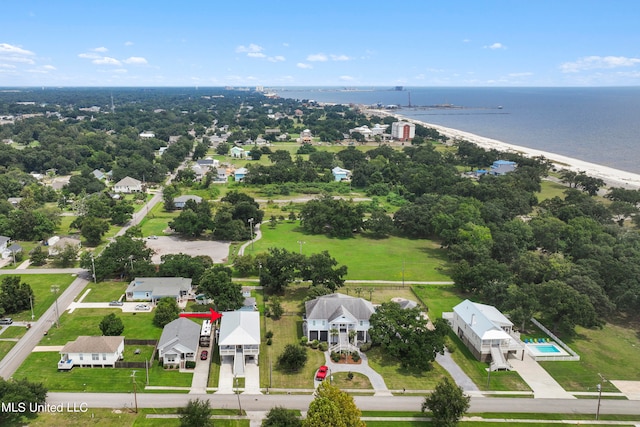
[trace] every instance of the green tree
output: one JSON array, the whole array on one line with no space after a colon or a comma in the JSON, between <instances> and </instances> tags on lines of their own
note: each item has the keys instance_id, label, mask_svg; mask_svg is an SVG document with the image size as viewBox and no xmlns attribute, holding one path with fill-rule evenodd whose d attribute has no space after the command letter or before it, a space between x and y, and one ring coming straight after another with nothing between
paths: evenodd
<instances>
[{"instance_id":1,"label":"green tree","mask_svg":"<svg viewBox=\"0 0 640 427\"><path fill-rule=\"evenodd\" d=\"M213 427L214 423L211 419L211 412L209 400L201 400L198 398L194 400L190 399L186 407L177 408L180 420L180 427Z\"/></svg>"},{"instance_id":2,"label":"green tree","mask_svg":"<svg viewBox=\"0 0 640 427\"><path fill-rule=\"evenodd\" d=\"M329 195L309 201L302 208L299 216L303 230L312 234L327 234L333 237L339 237L343 238L352 236L354 231L358 231L363 227L364 207L353 202L340 199L334 199Z\"/></svg>"},{"instance_id":3,"label":"green tree","mask_svg":"<svg viewBox=\"0 0 640 427\"><path fill-rule=\"evenodd\" d=\"M12 405L17 409L19 404L24 404L27 416L35 416L38 412L33 410L39 405L45 404L48 390L44 387L43 383L30 382L26 379L21 379L17 380L13 379L7 380L0 378L0 402L5 405ZM22 413L18 411L2 411L0 414L0 424L7 425L22 425L25 423L17 421L21 418Z\"/></svg>"},{"instance_id":4,"label":"green tree","mask_svg":"<svg viewBox=\"0 0 640 427\"><path fill-rule=\"evenodd\" d=\"M262 422L262 427L302 427L302 422L296 411L284 408L285 407L277 406L270 410L267 414L265 418Z\"/></svg>"},{"instance_id":5,"label":"green tree","mask_svg":"<svg viewBox=\"0 0 640 427\"><path fill-rule=\"evenodd\" d=\"M79 249L77 245L71 244L66 244L56 255L52 256L54 265L60 268L67 268L71 266L76 262Z\"/></svg>"},{"instance_id":6,"label":"green tree","mask_svg":"<svg viewBox=\"0 0 640 427\"><path fill-rule=\"evenodd\" d=\"M35 299L33 291L28 283L22 282L20 276L4 276L0 285L0 305L4 310L6 314L13 314L30 308L32 300L35 306Z\"/></svg>"},{"instance_id":7,"label":"green tree","mask_svg":"<svg viewBox=\"0 0 640 427\"><path fill-rule=\"evenodd\" d=\"M232 311L242 307L244 300L240 284L233 283L231 279L231 269L220 265L214 265L204 272L200 278L199 291L204 293L209 298L214 300L217 310L222 311Z\"/></svg>"},{"instance_id":8,"label":"green tree","mask_svg":"<svg viewBox=\"0 0 640 427\"><path fill-rule=\"evenodd\" d=\"M393 219L388 215L381 209L375 209L371 214L371 215L365 222L363 228L374 236L377 237L386 237L393 232L394 227L393 223Z\"/></svg>"},{"instance_id":9,"label":"green tree","mask_svg":"<svg viewBox=\"0 0 640 427\"><path fill-rule=\"evenodd\" d=\"M352 397L335 386L325 381L316 389L314 400L310 403L306 418L302 424L305 427L323 427L327 426L344 427L364 427L365 423L361 419L361 411L356 405Z\"/></svg>"},{"instance_id":10,"label":"green tree","mask_svg":"<svg viewBox=\"0 0 640 427\"><path fill-rule=\"evenodd\" d=\"M174 198L180 194L179 188L175 185L165 186L162 192L163 196L163 206L166 211L171 211L175 210Z\"/></svg>"},{"instance_id":11,"label":"green tree","mask_svg":"<svg viewBox=\"0 0 640 427\"><path fill-rule=\"evenodd\" d=\"M301 265L302 261L302 256L294 252L287 251L286 249L276 248L270 248L264 262L260 279L260 283L268 292L273 294L278 293L282 293L288 284L294 280Z\"/></svg>"},{"instance_id":12,"label":"green tree","mask_svg":"<svg viewBox=\"0 0 640 427\"><path fill-rule=\"evenodd\" d=\"M403 367L410 367L421 370L429 370L437 354L444 352L445 338L449 328L442 319L436 320L434 331L428 327L428 320L421 316L419 307L408 309L402 309L398 303L388 302L381 305L371 316L369 333L374 345L380 345L386 353L397 359Z\"/></svg>"},{"instance_id":13,"label":"green tree","mask_svg":"<svg viewBox=\"0 0 640 427\"><path fill-rule=\"evenodd\" d=\"M430 411L432 414L432 420L435 425L445 427L454 427L469 408L470 404L470 397L465 395L461 387L458 386L446 376L441 382L437 384L435 389L430 395L426 396L421 409L423 413Z\"/></svg>"},{"instance_id":14,"label":"green tree","mask_svg":"<svg viewBox=\"0 0 640 427\"><path fill-rule=\"evenodd\" d=\"M347 267L344 265L334 269L338 262L328 254L328 250L323 252L311 255L303 260L300 270L301 275L303 280L310 280L313 286L323 286L335 292L339 288L344 286L344 277L347 273Z\"/></svg>"},{"instance_id":15,"label":"green tree","mask_svg":"<svg viewBox=\"0 0 640 427\"><path fill-rule=\"evenodd\" d=\"M560 329L568 333L573 333L575 325L581 325L587 327L597 326L599 323L596 312L588 296L582 294L575 289L563 282L554 279L553 281L545 282L537 286L538 296L541 314L552 322L552 330L557 331Z\"/></svg>"},{"instance_id":16,"label":"green tree","mask_svg":"<svg viewBox=\"0 0 640 427\"><path fill-rule=\"evenodd\" d=\"M279 298L275 296L273 296L269 298L269 312L271 313L271 317L277 320L281 317L284 312L284 309Z\"/></svg>"},{"instance_id":17,"label":"green tree","mask_svg":"<svg viewBox=\"0 0 640 427\"><path fill-rule=\"evenodd\" d=\"M167 324L179 317L180 310L175 299L170 297L165 298L161 298L159 301L154 313L153 324L161 328L162 328Z\"/></svg>"},{"instance_id":18,"label":"green tree","mask_svg":"<svg viewBox=\"0 0 640 427\"><path fill-rule=\"evenodd\" d=\"M93 217L85 217L82 222L80 230L81 235L87 240L87 244L94 246L98 245L103 237L109 229L109 225L107 221L99 218Z\"/></svg>"},{"instance_id":19,"label":"green tree","mask_svg":"<svg viewBox=\"0 0 640 427\"><path fill-rule=\"evenodd\" d=\"M100 330L104 336L118 336L122 334L125 328L124 324L120 318L115 315L115 313L110 313L103 318L99 325Z\"/></svg>"},{"instance_id":20,"label":"green tree","mask_svg":"<svg viewBox=\"0 0 640 427\"><path fill-rule=\"evenodd\" d=\"M299 372L305 365L308 357L306 348L302 346L294 344L287 344L282 352L279 356L277 362L280 369L287 372Z\"/></svg>"},{"instance_id":21,"label":"green tree","mask_svg":"<svg viewBox=\"0 0 640 427\"><path fill-rule=\"evenodd\" d=\"M209 267L213 266L213 261L210 257L205 255L201 256L192 256L180 253L181 254L166 254L161 256L161 263L158 268L158 276L163 277L182 277L191 278L194 286L198 285L202 275Z\"/></svg>"},{"instance_id":22,"label":"green tree","mask_svg":"<svg viewBox=\"0 0 640 427\"><path fill-rule=\"evenodd\" d=\"M130 201L126 200L121 200L123 201L116 202L111 209L111 223L115 225L124 225L127 221L131 220L134 212L134 206Z\"/></svg>"},{"instance_id":23,"label":"green tree","mask_svg":"<svg viewBox=\"0 0 640 427\"><path fill-rule=\"evenodd\" d=\"M178 217L168 223L170 228L177 232L188 236L195 237L202 235L205 230L213 228L214 224L212 217L210 204L205 200L199 203L192 200L188 200Z\"/></svg>"},{"instance_id":24,"label":"green tree","mask_svg":"<svg viewBox=\"0 0 640 427\"><path fill-rule=\"evenodd\" d=\"M48 254L42 249L41 245L37 246L30 252L30 256L31 264L38 266L40 266L45 265Z\"/></svg>"}]
</instances>

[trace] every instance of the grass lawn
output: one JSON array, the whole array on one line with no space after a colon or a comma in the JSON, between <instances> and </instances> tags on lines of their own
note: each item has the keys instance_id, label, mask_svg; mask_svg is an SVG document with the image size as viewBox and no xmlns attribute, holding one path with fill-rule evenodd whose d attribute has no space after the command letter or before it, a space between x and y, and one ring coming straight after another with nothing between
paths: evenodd
<instances>
[{"instance_id":1,"label":"grass lawn","mask_svg":"<svg viewBox=\"0 0 640 427\"><path fill-rule=\"evenodd\" d=\"M347 372L336 372L332 374L332 384L336 386L341 389L355 389L372 390L371 384L367 376L359 373L353 373L353 378L349 381Z\"/></svg>"},{"instance_id":2,"label":"grass lawn","mask_svg":"<svg viewBox=\"0 0 640 427\"><path fill-rule=\"evenodd\" d=\"M607 323L602 329L588 329L581 327L576 327L576 337L563 339L569 346L581 356L581 360L576 362L543 362L539 363L566 389L573 391L594 391L596 386L600 381L599 372L608 380L619 380L640 381L640 336L634 328ZM603 382L602 387L603 391L618 391L610 382Z\"/></svg>"},{"instance_id":3,"label":"grass lawn","mask_svg":"<svg viewBox=\"0 0 640 427\"><path fill-rule=\"evenodd\" d=\"M564 192L569 188L567 186L551 181L543 180L541 183L541 191L536 194L539 203L540 202L557 196L563 200L565 196Z\"/></svg>"},{"instance_id":4,"label":"grass lawn","mask_svg":"<svg viewBox=\"0 0 640 427\"><path fill-rule=\"evenodd\" d=\"M20 338L26 333L27 329L26 327L20 326L9 326L4 329L4 331L0 334L0 338L4 339L5 338Z\"/></svg>"},{"instance_id":5,"label":"grass lawn","mask_svg":"<svg viewBox=\"0 0 640 427\"><path fill-rule=\"evenodd\" d=\"M115 300L119 300L124 293L129 283L125 282L107 281L109 282L100 282L96 284L90 283L80 295L81 295L88 289L92 289L83 300L83 302L107 302Z\"/></svg>"},{"instance_id":6,"label":"grass lawn","mask_svg":"<svg viewBox=\"0 0 640 427\"><path fill-rule=\"evenodd\" d=\"M23 275L15 274L20 277L21 281L30 285L34 293L34 303L33 310L36 319L39 319L46 310L54 303L56 295L51 290L51 286L56 285L59 287L58 296L75 280L75 276L67 274L45 274ZM16 321L31 321L31 310L29 309L19 313L15 313L8 315Z\"/></svg>"},{"instance_id":7,"label":"grass lawn","mask_svg":"<svg viewBox=\"0 0 640 427\"><path fill-rule=\"evenodd\" d=\"M265 224L262 228L263 238L255 243L255 253L267 251L269 247L278 247L297 252L301 250L298 241L306 242L302 245L302 253L307 255L327 250L339 263L348 266L347 279L403 281L403 272L406 284L412 281L451 281L450 277L446 274L447 264L446 255L438 243L428 240L415 240L393 237L382 239L371 239L358 234L353 238L345 239L330 238L324 235L316 235L304 234L297 223L285 222L279 223L275 229ZM247 253L253 253L249 247Z\"/></svg>"},{"instance_id":8,"label":"grass lawn","mask_svg":"<svg viewBox=\"0 0 640 427\"><path fill-rule=\"evenodd\" d=\"M88 425L97 425L103 427L180 427L180 418L145 418L150 414L177 414L177 409L165 408L156 409L148 408L140 408L137 414L130 408L114 410L113 409L91 408L87 413L39 413L36 418L25 418L13 424L4 424L8 427L28 425L32 427L84 427ZM249 420L236 420L214 419L215 427L249 427ZM236 415L238 410L229 410L215 409L210 412L215 415Z\"/></svg>"},{"instance_id":9,"label":"grass lawn","mask_svg":"<svg viewBox=\"0 0 640 427\"><path fill-rule=\"evenodd\" d=\"M220 375L221 359L219 353L218 345L214 342L210 357L211 360L209 372L208 387L218 387L218 384Z\"/></svg>"},{"instance_id":10,"label":"grass lawn","mask_svg":"<svg viewBox=\"0 0 640 427\"><path fill-rule=\"evenodd\" d=\"M271 388L312 389L314 385L314 376L317 368L325 363L324 353L307 347L306 349L308 357L306 364L298 373L288 373L278 369L277 360L287 344L298 344L302 331L302 317L297 315L283 316L278 320L264 318L261 329L263 337L260 350L260 387L268 387L270 383L270 366L271 368ZM273 331L272 345L268 346L263 336L267 330Z\"/></svg>"},{"instance_id":11,"label":"grass lawn","mask_svg":"<svg viewBox=\"0 0 640 427\"><path fill-rule=\"evenodd\" d=\"M57 366L60 356L58 352L39 352L31 354L14 374L14 378L26 378L32 381L42 382L50 391L101 392L133 392L133 386L131 377L133 369L129 368L82 368L76 367L68 372L58 372ZM176 370L165 370L155 362L149 370L150 386L178 386L187 387L191 385L192 373L181 373ZM136 379L139 392L143 392L146 381L146 375L143 369L137 369Z\"/></svg>"},{"instance_id":12,"label":"grass lawn","mask_svg":"<svg viewBox=\"0 0 640 427\"><path fill-rule=\"evenodd\" d=\"M386 354L380 347L374 347L366 353L370 366L384 378L386 384L389 389L426 390L432 390L445 377L450 376L439 364L433 363L431 371L421 371L410 368L402 368L398 360Z\"/></svg>"},{"instance_id":13,"label":"grass lawn","mask_svg":"<svg viewBox=\"0 0 640 427\"><path fill-rule=\"evenodd\" d=\"M433 320L441 318L443 312L451 312L454 306L458 304L463 300L456 292L454 286L450 285L414 285L412 288L415 294L428 308L429 317Z\"/></svg>"},{"instance_id":14,"label":"grass lawn","mask_svg":"<svg viewBox=\"0 0 640 427\"><path fill-rule=\"evenodd\" d=\"M166 212L164 209L162 202L155 205L141 221L140 224L143 236L156 235L164 235L164 232L167 227L169 222L179 215L180 211Z\"/></svg>"},{"instance_id":15,"label":"grass lawn","mask_svg":"<svg viewBox=\"0 0 640 427\"><path fill-rule=\"evenodd\" d=\"M139 313L123 313L117 308L112 309L77 309L71 314L65 312L60 319L60 328L56 328L54 324L49 330L47 335L41 340L40 345L63 345L70 341L75 340L78 336L85 335L102 335L98 325L106 315L113 312L123 321L125 328L123 336L134 339L159 339L163 329L157 327L152 324L153 312Z\"/></svg>"},{"instance_id":16,"label":"grass lawn","mask_svg":"<svg viewBox=\"0 0 640 427\"><path fill-rule=\"evenodd\" d=\"M0 360L5 357L12 348L16 345L16 341L0 341Z\"/></svg>"}]
</instances>

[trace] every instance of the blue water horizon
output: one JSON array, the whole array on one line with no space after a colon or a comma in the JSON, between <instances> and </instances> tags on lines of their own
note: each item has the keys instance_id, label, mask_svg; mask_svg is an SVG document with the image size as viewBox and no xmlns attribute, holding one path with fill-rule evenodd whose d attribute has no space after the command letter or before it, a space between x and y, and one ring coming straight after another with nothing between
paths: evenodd
<instances>
[{"instance_id":1,"label":"blue water horizon","mask_svg":"<svg viewBox=\"0 0 640 427\"><path fill-rule=\"evenodd\" d=\"M402 87L400 91L393 87L272 87L273 91L283 98L304 99L327 103L397 106L394 113L413 119L460 130L507 143L557 154L633 173L640 173L640 87L433 87Z\"/></svg>"}]
</instances>

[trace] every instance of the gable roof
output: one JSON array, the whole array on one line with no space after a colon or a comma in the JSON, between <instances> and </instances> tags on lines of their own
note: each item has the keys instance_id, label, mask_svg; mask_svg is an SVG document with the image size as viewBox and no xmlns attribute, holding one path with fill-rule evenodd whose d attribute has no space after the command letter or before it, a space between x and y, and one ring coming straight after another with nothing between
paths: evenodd
<instances>
[{"instance_id":1,"label":"gable roof","mask_svg":"<svg viewBox=\"0 0 640 427\"><path fill-rule=\"evenodd\" d=\"M369 320L370 316L375 312L375 308L370 302L363 299L337 293L332 294L319 297L305 303L306 319L327 319L336 318L341 315L349 315L358 320Z\"/></svg>"},{"instance_id":2,"label":"gable roof","mask_svg":"<svg viewBox=\"0 0 640 427\"><path fill-rule=\"evenodd\" d=\"M259 312L255 311L233 311L231 312L223 312L218 341L219 346L228 345L260 345L260 327Z\"/></svg>"},{"instance_id":3,"label":"gable roof","mask_svg":"<svg viewBox=\"0 0 640 427\"><path fill-rule=\"evenodd\" d=\"M68 342L59 353L115 353L124 341L124 336L80 336L74 341Z\"/></svg>"},{"instance_id":4,"label":"gable roof","mask_svg":"<svg viewBox=\"0 0 640 427\"><path fill-rule=\"evenodd\" d=\"M198 350L201 326L189 319L181 317L167 324L164 328L158 344L158 349L165 353L173 348L182 353L192 352L194 353Z\"/></svg>"},{"instance_id":5,"label":"gable roof","mask_svg":"<svg viewBox=\"0 0 640 427\"><path fill-rule=\"evenodd\" d=\"M3 245L8 243L11 239L8 237L4 236L0 236L0 245Z\"/></svg>"},{"instance_id":6,"label":"gable roof","mask_svg":"<svg viewBox=\"0 0 640 427\"><path fill-rule=\"evenodd\" d=\"M469 325L476 335L482 339L502 339L511 337L502 328L502 326L513 326L513 323L508 319L498 310L492 306L473 302L467 299L454 307L453 311L459 315L465 323Z\"/></svg>"},{"instance_id":7,"label":"gable roof","mask_svg":"<svg viewBox=\"0 0 640 427\"><path fill-rule=\"evenodd\" d=\"M199 203L202 201L202 197L195 195L184 195L174 198L174 204L177 203L185 203L189 200L193 200L197 203Z\"/></svg>"}]
</instances>

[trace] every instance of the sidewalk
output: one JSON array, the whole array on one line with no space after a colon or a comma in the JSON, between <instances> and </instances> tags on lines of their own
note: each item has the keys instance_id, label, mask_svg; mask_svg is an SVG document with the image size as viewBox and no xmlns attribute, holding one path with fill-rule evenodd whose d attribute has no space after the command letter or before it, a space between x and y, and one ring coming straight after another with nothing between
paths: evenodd
<instances>
[{"instance_id":1,"label":"sidewalk","mask_svg":"<svg viewBox=\"0 0 640 427\"><path fill-rule=\"evenodd\" d=\"M534 398L575 399L575 396L565 391L546 370L545 370L532 358L525 351L524 359L514 358L510 358L509 362L522 378L534 392Z\"/></svg>"},{"instance_id":2,"label":"sidewalk","mask_svg":"<svg viewBox=\"0 0 640 427\"><path fill-rule=\"evenodd\" d=\"M360 352L361 359L361 363L357 364L344 364L334 363L331 359L328 350L325 354L325 363L331 370L331 372L356 372L368 377L374 390L374 396L393 396L386 385L382 376L374 370L368 365L368 360L365 353Z\"/></svg>"}]
</instances>

